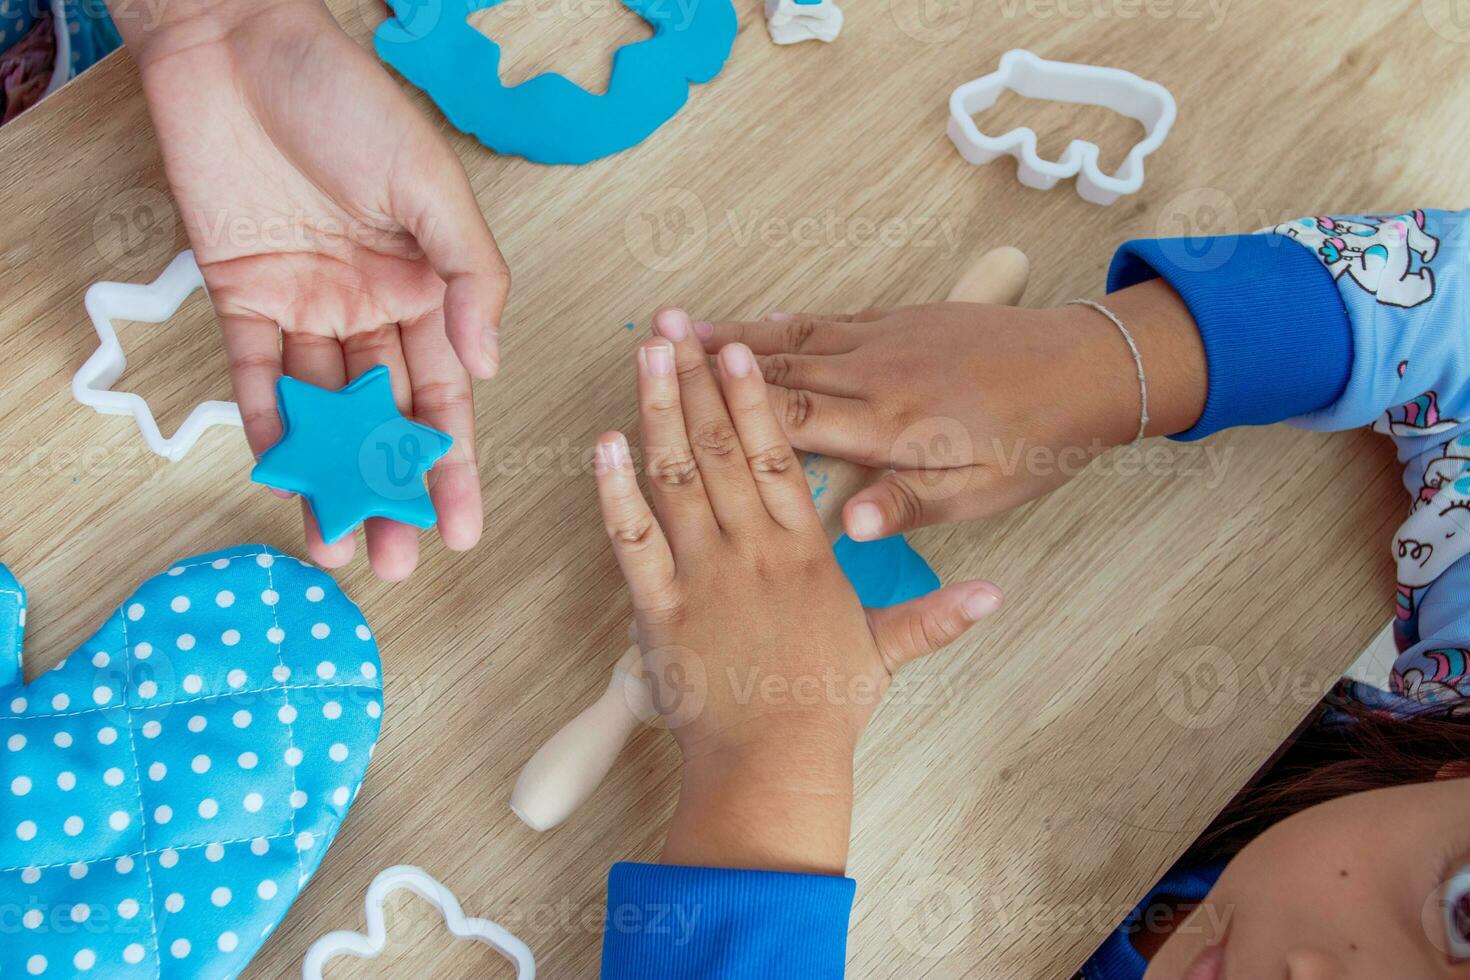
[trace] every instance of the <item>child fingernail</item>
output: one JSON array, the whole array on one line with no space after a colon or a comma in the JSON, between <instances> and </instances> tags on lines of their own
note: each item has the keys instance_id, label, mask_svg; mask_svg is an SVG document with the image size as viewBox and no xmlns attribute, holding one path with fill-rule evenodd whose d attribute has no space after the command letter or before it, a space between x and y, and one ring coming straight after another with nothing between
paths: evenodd
<instances>
[{"instance_id":1,"label":"child fingernail","mask_svg":"<svg viewBox=\"0 0 1470 980\"><path fill-rule=\"evenodd\" d=\"M754 368L754 359L749 349L745 345L736 343L728 345L721 350L719 356L727 373L733 377L739 378L749 375Z\"/></svg>"},{"instance_id":2,"label":"child fingernail","mask_svg":"<svg viewBox=\"0 0 1470 980\"><path fill-rule=\"evenodd\" d=\"M703 340L708 339L713 335L714 327L712 321L703 320L692 322L693 330L698 337Z\"/></svg>"},{"instance_id":3,"label":"child fingernail","mask_svg":"<svg viewBox=\"0 0 1470 980\"><path fill-rule=\"evenodd\" d=\"M605 471L619 469L627 464L629 457L628 447L625 437L619 435L615 440L603 441L597 444L596 462L599 471Z\"/></svg>"},{"instance_id":4,"label":"child fingernail","mask_svg":"<svg viewBox=\"0 0 1470 980\"><path fill-rule=\"evenodd\" d=\"M644 346L641 350L647 372L653 376L667 376L672 372L674 359L672 346L666 342Z\"/></svg>"},{"instance_id":5,"label":"child fingernail","mask_svg":"<svg viewBox=\"0 0 1470 980\"><path fill-rule=\"evenodd\" d=\"M877 537L882 531L883 521L882 512L876 504L865 502L854 505L849 516L849 530L854 538L860 540L868 540Z\"/></svg>"},{"instance_id":6,"label":"child fingernail","mask_svg":"<svg viewBox=\"0 0 1470 980\"><path fill-rule=\"evenodd\" d=\"M767 315L767 321L788 321L795 318L793 314L777 311L773 311Z\"/></svg>"},{"instance_id":7,"label":"child fingernail","mask_svg":"<svg viewBox=\"0 0 1470 980\"><path fill-rule=\"evenodd\" d=\"M984 618L999 609L1003 602L1003 595L996 589L986 583L977 587L964 601L962 605L962 611L967 618L974 621Z\"/></svg>"},{"instance_id":8,"label":"child fingernail","mask_svg":"<svg viewBox=\"0 0 1470 980\"><path fill-rule=\"evenodd\" d=\"M655 319L655 328L658 334L674 342L681 341L687 337L690 325L689 316L682 310L673 309L662 311Z\"/></svg>"}]
</instances>

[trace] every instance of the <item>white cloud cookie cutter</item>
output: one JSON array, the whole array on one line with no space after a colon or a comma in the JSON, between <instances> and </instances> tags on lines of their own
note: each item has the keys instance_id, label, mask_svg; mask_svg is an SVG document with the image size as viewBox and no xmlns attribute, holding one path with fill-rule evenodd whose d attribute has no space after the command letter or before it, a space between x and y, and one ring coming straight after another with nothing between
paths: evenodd
<instances>
[{"instance_id":1,"label":"white cloud cookie cutter","mask_svg":"<svg viewBox=\"0 0 1470 980\"><path fill-rule=\"evenodd\" d=\"M1120 69L1045 60L1029 51L1017 49L1003 54L997 71L958 86L951 95L948 135L964 159L975 165L987 164L1002 155L1012 155L1018 160L1018 179L1025 186L1048 191L1061 179L1076 177L1078 195L1090 202L1104 206L1141 189L1144 178L1144 160L1162 145L1178 113L1175 101L1167 88ZM1115 174L1102 173L1097 144L1074 138L1058 161L1047 161L1038 156L1036 132L1023 126L997 137L980 132L973 115L988 108L1007 90L1028 98L1104 107L1141 122L1146 136L1131 149Z\"/></svg>"},{"instance_id":2,"label":"white cloud cookie cutter","mask_svg":"<svg viewBox=\"0 0 1470 980\"><path fill-rule=\"evenodd\" d=\"M150 449L172 462L182 458L205 430L214 425L242 426L242 418L235 402L208 400L196 406L172 437L164 437L146 401L136 393L110 390L126 368L126 357L112 322L118 320L160 323L171 318L189 295L204 286L202 275L190 250L179 253L156 279L149 284L98 282L89 287L85 295L85 305L99 339L99 346L72 378L72 393L79 402L105 414L133 416Z\"/></svg>"},{"instance_id":3,"label":"white cloud cookie cutter","mask_svg":"<svg viewBox=\"0 0 1470 980\"><path fill-rule=\"evenodd\" d=\"M370 884L364 903L368 931L366 935L348 930L333 931L316 940L309 949L303 962L302 980L323 980L323 968L328 961L340 955L349 955L364 959L376 959L384 950L387 942L384 906L389 896L403 889L414 893L440 911L448 929L456 938L473 940L492 947L517 966L519 980L535 980L535 961L530 949L509 931L489 920L466 917L457 898L443 885L417 866L398 865L381 871Z\"/></svg>"},{"instance_id":4,"label":"white cloud cookie cutter","mask_svg":"<svg viewBox=\"0 0 1470 980\"><path fill-rule=\"evenodd\" d=\"M832 0L766 0L765 7L769 33L774 43L781 45L793 44L808 40L819 40L828 44L837 38L843 26L843 13Z\"/></svg>"}]
</instances>

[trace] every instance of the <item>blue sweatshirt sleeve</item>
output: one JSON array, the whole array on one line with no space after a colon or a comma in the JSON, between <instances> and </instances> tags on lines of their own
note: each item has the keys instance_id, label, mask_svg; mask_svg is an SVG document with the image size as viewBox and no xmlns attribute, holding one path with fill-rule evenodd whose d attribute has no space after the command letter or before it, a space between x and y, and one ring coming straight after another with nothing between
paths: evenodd
<instances>
[{"instance_id":1,"label":"blue sweatshirt sleeve","mask_svg":"<svg viewBox=\"0 0 1470 980\"><path fill-rule=\"evenodd\" d=\"M1176 439L1195 440L1232 426L1269 424L1325 408L1339 398L1347 384L1352 358L1352 336L1346 312L1330 272L1307 250L1273 235L1239 235L1222 237L1129 241L1115 253L1108 278L1109 293L1161 276L1172 286L1189 308L1204 341L1209 379L1207 398L1201 419Z\"/></svg>"},{"instance_id":2,"label":"blue sweatshirt sleeve","mask_svg":"<svg viewBox=\"0 0 1470 980\"><path fill-rule=\"evenodd\" d=\"M604 980L756 980L775 977L795 977L804 980L841 980L844 974L848 925L856 882L846 877L627 863L617 863L609 874L601 975Z\"/></svg>"}]
</instances>

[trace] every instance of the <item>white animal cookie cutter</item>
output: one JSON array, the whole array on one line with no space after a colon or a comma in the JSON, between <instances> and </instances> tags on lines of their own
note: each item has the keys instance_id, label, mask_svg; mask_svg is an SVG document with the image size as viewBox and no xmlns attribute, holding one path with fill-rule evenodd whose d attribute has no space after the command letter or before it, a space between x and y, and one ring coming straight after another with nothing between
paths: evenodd
<instances>
[{"instance_id":1,"label":"white animal cookie cutter","mask_svg":"<svg viewBox=\"0 0 1470 980\"><path fill-rule=\"evenodd\" d=\"M832 0L766 0L765 9L769 32L774 44L787 45L813 39L830 43L837 38L843 25L843 13Z\"/></svg>"},{"instance_id":2,"label":"white animal cookie cutter","mask_svg":"<svg viewBox=\"0 0 1470 980\"><path fill-rule=\"evenodd\" d=\"M146 401L135 393L109 390L126 368L126 358L112 322L119 320L159 323L169 319L192 292L204 286L202 276L190 250L176 256L157 279L148 284L101 282L91 285L85 295L85 305L99 339L99 346L72 378L72 391L76 400L104 414L132 415L150 449L172 462L182 458L205 430L214 425L242 426L242 419L236 403L212 400L197 405L172 437L164 438Z\"/></svg>"},{"instance_id":3,"label":"white animal cookie cutter","mask_svg":"<svg viewBox=\"0 0 1470 980\"><path fill-rule=\"evenodd\" d=\"M456 897L444 886L421 869L413 866L401 865L388 868L378 874L370 885L364 902L368 931L366 935L348 930L334 931L316 940L309 949L303 962L302 980L322 980L325 963L341 954L366 959L376 959L386 948L385 902L390 895L402 890L410 891L431 904L442 913L448 930L457 938L473 940L492 947L516 965L518 980L535 980L535 961L529 948L509 931L489 920L466 917Z\"/></svg>"},{"instance_id":4,"label":"white animal cookie cutter","mask_svg":"<svg viewBox=\"0 0 1470 980\"><path fill-rule=\"evenodd\" d=\"M986 164L1005 154L1018 159L1018 179L1026 186L1047 191L1062 179L1076 176L1079 196L1094 204L1107 205L1140 189L1144 179L1144 159L1164 143L1178 111L1172 95L1163 86L1119 69L1050 61L1024 50L1012 50L1003 55L997 71L956 87L950 98L949 137L966 161L976 165ZM1132 148L1115 175L1104 174L1099 167L1099 146L1089 141L1074 138L1058 161L1043 160L1038 154L1036 133L1023 126L996 138L982 133L975 124L974 115L992 106L1006 89L1027 98L1100 106L1140 121L1146 137Z\"/></svg>"}]
</instances>

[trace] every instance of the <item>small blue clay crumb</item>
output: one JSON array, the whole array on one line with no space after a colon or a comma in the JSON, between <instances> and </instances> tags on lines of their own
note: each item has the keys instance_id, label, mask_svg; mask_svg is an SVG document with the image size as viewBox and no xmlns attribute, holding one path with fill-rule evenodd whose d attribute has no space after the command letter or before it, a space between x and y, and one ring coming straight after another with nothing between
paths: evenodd
<instances>
[{"instance_id":1,"label":"small blue clay crumb","mask_svg":"<svg viewBox=\"0 0 1470 980\"><path fill-rule=\"evenodd\" d=\"M629 322L624 325L624 329L631 331L635 329L635 325L633 322Z\"/></svg>"},{"instance_id":2,"label":"small blue clay crumb","mask_svg":"<svg viewBox=\"0 0 1470 980\"><path fill-rule=\"evenodd\" d=\"M822 505L822 499L828 487L830 473L819 465L822 459L819 454L810 453L803 469L810 480L815 480L816 484L811 488L812 498L819 511Z\"/></svg>"}]
</instances>

